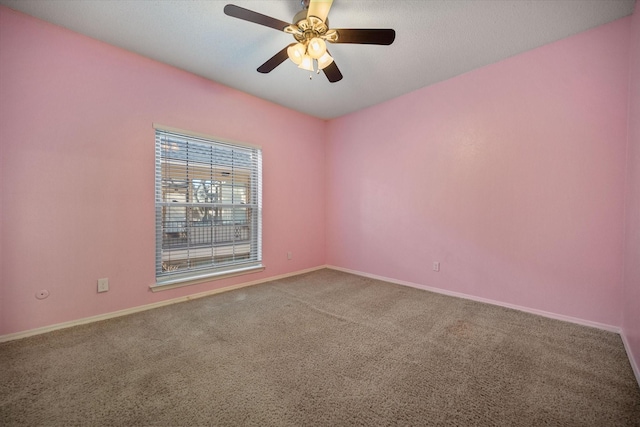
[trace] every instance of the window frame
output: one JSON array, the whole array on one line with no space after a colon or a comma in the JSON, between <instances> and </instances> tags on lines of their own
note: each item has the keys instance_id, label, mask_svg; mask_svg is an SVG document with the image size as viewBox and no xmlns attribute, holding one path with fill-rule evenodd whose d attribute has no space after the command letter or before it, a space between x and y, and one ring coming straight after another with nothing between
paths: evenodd
<instances>
[{"instance_id":1,"label":"window frame","mask_svg":"<svg viewBox=\"0 0 640 427\"><path fill-rule=\"evenodd\" d=\"M208 135L160 125L153 123L155 138L155 232L156 237L155 270L155 284L150 286L153 291L167 289L264 270L262 262L262 151L260 146L224 140ZM187 158L179 158L180 154L169 155L166 149L167 141L176 142L186 155L191 150L211 152L205 163L202 156L195 161ZM181 190L173 190L171 198L175 197L180 200L168 200L166 181L171 178L171 183L179 181ZM178 167L186 171L186 178L168 171ZM169 227L177 227L178 223L185 229L180 233L166 232ZM182 247L173 247L171 240L176 241L178 233ZM172 263L185 266L170 270L167 261ZM180 222L171 219L182 210L183 214ZM203 183L204 189L197 201L196 192ZM207 236L203 241L202 234L195 235L204 230ZM211 253L200 258L195 254ZM232 161L227 157L227 153L232 153ZM221 175L229 176L227 183ZM225 255L230 250L231 256Z\"/></svg>"}]
</instances>

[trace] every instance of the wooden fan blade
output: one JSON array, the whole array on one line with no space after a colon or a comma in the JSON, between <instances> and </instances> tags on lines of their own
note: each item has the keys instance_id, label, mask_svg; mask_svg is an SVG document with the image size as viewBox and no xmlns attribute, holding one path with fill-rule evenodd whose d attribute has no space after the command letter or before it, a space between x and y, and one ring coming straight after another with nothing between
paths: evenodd
<instances>
[{"instance_id":1,"label":"wooden fan blade","mask_svg":"<svg viewBox=\"0 0 640 427\"><path fill-rule=\"evenodd\" d=\"M325 22L332 4L333 0L310 0L309 7L308 6L307 20L311 16L315 16Z\"/></svg>"},{"instance_id":2,"label":"wooden fan blade","mask_svg":"<svg viewBox=\"0 0 640 427\"><path fill-rule=\"evenodd\" d=\"M288 58L287 50L289 46L294 45L292 44L283 49L277 53L258 68L257 71L261 73L269 73L283 62Z\"/></svg>"},{"instance_id":3,"label":"wooden fan blade","mask_svg":"<svg viewBox=\"0 0 640 427\"><path fill-rule=\"evenodd\" d=\"M338 39L333 43L346 43L365 44L388 45L392 44L395 39L395 30L391 29L337 29L335 30L338 34Z\"/></svg>"},{"instance_id":4,"label":"wooden fan blade","mask_svg":"<svg viewBox=\"0 0 640 427\"><path fill-rule=\"evenodd\" d=\"M255 23L282 31L291 24L253 11L231 4L227 4L224 8L224 13L229 16Z\"/></svg>"},{"instance_id":5,"label":"wooden fan blade","mask_svg":"<svg viewBox=\"0 0 640 427\"><path fill-rule=\"evenodd\" d=\"M336 64L335 59L333 62L322 70L330 82L333 83L340 81L343 77L342 73L341 73Z\"/></svg>"}]
</instances>

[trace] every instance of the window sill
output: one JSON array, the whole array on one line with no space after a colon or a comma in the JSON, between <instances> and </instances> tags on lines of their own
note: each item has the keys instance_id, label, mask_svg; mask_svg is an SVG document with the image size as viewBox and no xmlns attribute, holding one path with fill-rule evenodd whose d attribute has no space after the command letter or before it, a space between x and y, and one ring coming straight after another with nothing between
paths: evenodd
<instances>
[{"instance_id":1,"label":"window sill","mask_svg":"<svg viewBox=\"0 0 640 427\"><path fill-rule=\"evenodd\" d=\"M181 287L228 278L236 276L260 272L265 269L265 265L258 265L229 271L216 273L209 273L191 277L185 278L184 277L164 280L149 286L152 292L157 292Z\"/></svg>"}]
</instances>

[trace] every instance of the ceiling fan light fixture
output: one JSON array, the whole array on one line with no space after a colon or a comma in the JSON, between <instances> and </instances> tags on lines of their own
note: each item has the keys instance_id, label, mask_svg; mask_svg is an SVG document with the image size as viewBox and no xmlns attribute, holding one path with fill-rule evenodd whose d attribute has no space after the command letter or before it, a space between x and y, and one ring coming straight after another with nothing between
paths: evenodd
<instances>
[{"instance_id":1,"label":"ceiling fan light fixture","mask_svg":"<svg viewBox=\"0 0 640 427\"><path fill-rule=\"evenodd\" d=\"M256 70L261 73L269 73L289 58L300 68L312 72L323 71L330 83L339 82L343 77L334 60L326 49L326 43L389 45L395 40L396 32L392 29L364 29L342 28L338 30L329 28L328 14L332 4L333 0L301 0L304 9L297 13L291 23L267 16L239 6L228 4L224 6L224 13L229 16L282 31L293 36L295 42L283 48L259 67Z\"/></svg>"},{"instance_id":2,"label":"ceiling fan light fixture","mask_svg":"<svg viewBox=\"0 0 640 427\"><path fill-rule=\"evenodd\" d=\"M310 40L308 46L307 51L309 55L314 59L318 59L323 56L326 52L326 43L320 37L315 37Z\"/></svg>"},{"instance_id":3,"label":"ceiling fan light fixture","mask_svg":"<svg viewBox=\"0 0 640 427\"><path fill-rule=\"evenodd\" d=\"M317 59L318 67L319 71L325 68L331 64L334 60L329 54L329 53L325 51L325 52L321 57Z\"/></svg>"},{"instance_id":4,"label":"ceiling fan light fixture","mask_svg":"<svg viewBox=\"0 0 640 427\"><path fill-rule=\"evenodd\" d=\"M301 43L297 43L287 48L287 54L291 61L295 63L296 65L300 65L303 61L303 57L305 56L306 52L306 46Z\"/></svg>"},{"instance_id":5,"label":"ceiling fan light fixture","mask_svg":"<svg viewBox=\"0 0 640 427\"><path fill-rule=\"evenodd\" d=\"M297 66L300 68L309 71L313 72L314 71L313 64L313 59L310 55L305 54L302 59L301 63Z\"/></svg>"}]
</instances>

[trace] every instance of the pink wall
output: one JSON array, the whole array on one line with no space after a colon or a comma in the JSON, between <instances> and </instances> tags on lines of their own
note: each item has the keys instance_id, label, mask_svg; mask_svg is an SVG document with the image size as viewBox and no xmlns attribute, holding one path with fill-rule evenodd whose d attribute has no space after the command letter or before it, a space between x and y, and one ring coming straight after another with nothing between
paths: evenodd
<instances>
[{"instance_id":1,"label":"pink wall","mask_svg":"<svg viewBox=\"0 0 640 427\"><path fill-rule=\"evenodd\" d=\"M329 123L327 163L327 264L614 326L621 325L624 197L630 19L626 18L420 90ZM432 261L441 261L441 272L432 272Z\"/></svg>"},{"instance_id":2,"label":"pink wall","mask_svg":"<svg viewBox=\"0 0 640 427\"><path fill-rule=\"evenodd\" d=\"M324 198L324 163L325 122L288 110L209 81L0 7L0 164L1 202L0 335L105 313L229 285L324 265ZM264 177L263 254L267 269L261 273L151 294L149 287L154 281L154 123L262 145ZM109 277L111 291L97 295L96 279ZM42 288L51 292L47 300L37 300L33 295ZM304 133L309 137L291 143L291 131ZM293 251L293 260L287 262L286 251Z\"/></svg>"},{"instance_id":3,"label":"pink wall","mask_svg":"<svg viewBox=\"0 0 640 427\"><path fill-rule=\"evenodd\" d=\"M640 2L636 2L636 9L631 21L632 28L631 69L629 90L630 94L629 107L628 165L627 174L627 200L625 260L624 278L625 290L623 302L624 306L623 333L625 337L635 365L636 376L640 382Z\"/></svg>"},{"instance_id":4,"label":"pink wall","mask_svg":"<svg viewBox=\"0 0 640 427\"><path fill-rule=\"evenodd\" d=\"M0 335L26 330L327 264L616 326L621 325L637 359L640 354L639 280L640 164L638 29L637 15L543 47L328 123L285 109L200 78L0 7ZM154 282L154 211L153 206L154 122L264 146L264 259L267 269L262 273L156 293L147 287ZM630 30L635 40L630 119L627 127ZM626 248L623 233L627 130L629 145ZM312 130L306 141L289 142L291 126ZM109 276L111 291L97 295L96 278ZM48 289L52 296L40 302L33 296L39 289ZM431 261L441 261L440 273L431 272ZM286 251L293 251L294 259L287 262Z\"/></svg>"}]
</instances>

